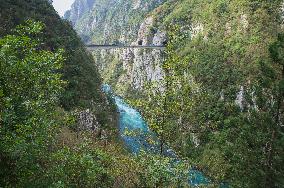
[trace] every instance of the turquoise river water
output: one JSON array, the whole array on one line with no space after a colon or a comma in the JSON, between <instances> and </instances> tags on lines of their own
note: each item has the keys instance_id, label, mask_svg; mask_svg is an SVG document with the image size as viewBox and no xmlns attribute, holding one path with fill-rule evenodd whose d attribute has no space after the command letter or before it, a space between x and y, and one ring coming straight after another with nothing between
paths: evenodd
<instances>
[{"instance_id":1,"label":"turquoise river water","mask_svg":"<svg viewBox=\"0 0 284 188\"><path fill-rule=\"evenodd\" d=\"M158 138L155 133L150 130L147 124L139 112L126 103L122 98L113 94L109 85L105 84L102 88L104 92L108 94L114 101L116 105L119 112L119 131L122 138L126 146L132 153L136 154L143 150L152 153L160 153L160 142ZM204 184L209 184L209 180L199 171L191 169L190 168L188 176L189 177L188 181L191 186L196 186ZM166 146L163 149L162 156L169 157L173 159L173 161L179 162L178 157L173 150ZM129 133L135 133L133 134L127 134ZM147 141L151 139L151 142ZM223 185L222 187L228 187Z\"/></svg>"}]
</instances>

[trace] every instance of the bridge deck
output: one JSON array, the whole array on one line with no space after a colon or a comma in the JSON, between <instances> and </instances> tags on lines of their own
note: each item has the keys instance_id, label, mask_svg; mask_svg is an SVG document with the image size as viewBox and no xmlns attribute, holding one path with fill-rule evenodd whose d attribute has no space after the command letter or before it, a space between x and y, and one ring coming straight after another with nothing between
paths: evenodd
<instances>
[{"instance_id":1,"label":"bridge deck","mask_svg":"<svg viewBox=\"0 0 284 188\"><path fill-rule=\"evenodd\" d=\"M86 45L86 46L88 50L105 49L117 49L122 48L122 49L126 48L130 48L147 49L158 49L162 50L165 49L165 46L157 46L151 45L145 46L137 45L133 46L129 45Z\"/></svg>"}]
</instances>

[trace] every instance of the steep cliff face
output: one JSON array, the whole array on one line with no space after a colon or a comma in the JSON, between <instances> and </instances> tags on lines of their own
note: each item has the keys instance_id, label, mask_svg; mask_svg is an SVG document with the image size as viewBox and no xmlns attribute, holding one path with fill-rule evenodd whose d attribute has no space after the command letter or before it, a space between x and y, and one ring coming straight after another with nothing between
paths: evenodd
<instances>
[{"instance_id":1,"label":"steep cliff face","mask_svg":"<svg viewBox=\"0 0 284 188\"><path fill-rule=\"evenodd\" d=\"M155 21L151 13L156 8L163 3L163 0L135 0L129 1L121 0L117 1L113 0L103 1L92 1L91 11L82 7L78 8L81 0L77 0L73 5L71 10L67 12L65 18L73 22L75 28L81 37L86 43L99 44L108 44L147 45L163 45L166 40L166 33L160 30L154 28ZM164 54L162 50L151 49L112 49L110 50L98 50L93 53L101 72L105 82L111 84L113 87L119 94L124 95L130 90L141 90L146 82L158 81L162 79L164 74L161 67L161 63L163 59ZM79 9L86 12L82 14L76 14ZM80 18L76 20L71 15L79 15Z\"/></svg>"},{"instance_id":2,"label":"steep cliff face","mask_svg":"<svg viewBox=\"0 0 284 188\"><path fill-rule=\"evenodd\" d=\"M100 66L100 71L102 72L102 76L105 82L111 84L118 94L125 96L126 94L130 94L129 92L134 90L137 91L142 91L144 85L148 82L157 82L163 79L164 74L161 65L162 58L163 52L159 50L151 50L131 49L119 50L106 50L93 52L97 62L99 62Z\"/></svg>"},{"instance_id":3,"label":"steep cliff face","mask_svg":"<svg viewBox=\"0 0 284 188\"><path fill-rule=\"evenodd\" d=\"M76 0L72 6L71 10L67 11L65 18L69 20L74 24L75 28L81 37L87 42L92 42L98 44L111 43L117 41L124 43L128 43L133 41L137 37L137 33L140 26L147 14L149 13L163 2L165 0L133 0L129 1L123 0L105 0L107 1L99 0Z\"/></svg>"},{"instance_id":4,"label":"steep cliff face","mask_svg":"<svg viewBox=\"0 0 284 188\"><path fill-rule=\"evenodd\" d=\"M139 92L143 90L143 86L147 83L152 82L160 82L162 79L163 81L164 73L161 65L164 59L165 55L164 51L159 49L113 49L109 50L98 50L93 53L96 61L102 74L104 81L112 85L118 94L123 95L129 95L131 91L135 91ZM137 33L137 38L131 42L131 45L136 45L139 43L143 45L162 45L166 40L166 35L164 32L160 31L153 33L151 29L153 26L153 17L148 17L141 25Z\"/></svg>"},{"instance_id":5,"label":"steep cliff face","mask_svg":"<svg viewBox=\"0 0 284 188\"><path fill-rule=\"evenodd\" d=\"M71 10L67 11L63 17L69 20L74 24L76 24L85 13L91 10L95 2L95 0L76 0L72 6Z\"/></svg>"}]
</instances>

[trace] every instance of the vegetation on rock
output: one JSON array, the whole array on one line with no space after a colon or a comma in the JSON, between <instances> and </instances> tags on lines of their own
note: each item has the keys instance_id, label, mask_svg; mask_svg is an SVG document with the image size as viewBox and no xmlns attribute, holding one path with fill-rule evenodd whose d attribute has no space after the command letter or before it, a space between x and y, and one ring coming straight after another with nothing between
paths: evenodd
<instances>
[{"instance_id":1,"label":"vegetation on rock","mask_svg":"<svg viewBox=\"0 0 284 188\"><path fill-rule=\"evenodd\" d=\"M168 159L153 155L146 155L132 156L124 149L117 135L116 118L116 110L112 102L101 90L101 79L91 55L86 52L83 44L68 22L60 19L48 1L44 0L30 1L26 0L12 1L7 0L0 3L1 12L0 17L1 24L0 33L0 133L0 187L141 187L173 186L186 183L187 179L174 179L168 168L171 163ZM86 109L93 113L101 127L97 130L78 130L78 115ZM182 173L183 167L177 167L176 171Z\"/></svg>"},{"instance_id":2,"label":"vegetation on rock","mask_svg":"<svg viewBox=\"0 0 284 188\"><path fill-rule=\"evenodd\" d=\"M266 1L206 1L184 0L166 2L154 12L157 27L164 27L168 31L169 39L167 54L167 60L164 64L164 70L167 74L164 81L165 91L161 93L156 92L155 97L151 95L148 102L141 100L132 104L139 105L149 123L154 125L163 117L167 117L162 122L162 127L158 133L183 156L189 157L194 164L211 178L217 185L223 181L227 181L231 187L281 187L283 183L283 114L283 78L282 48L283 32L281 12L281 1L270 2ZM155 98L164 98L168 96L167 105L161 105ZM149 93L153 94L153 89L149 89Z\"/></svg>"},{"instance_id":3,"label":"vegetation on rock","mask_svg":"<svg viewBox=\"0 0 284 188\"><path fill-rule=\"evenodd\" d=\"M126 60L117 58L125 52L119 51L112 57L113 53L105 53L107 59L100 59L101 53L93 54L101 66L101 70L104 74L105 80L142 112L152 130L156 132L163 143L172 146L181 156L189 158L193 165L209 176L216 186L225 181L232 187L281 187L284 181L283 174L284 159L283 142L283 104L283 64L282 60L283 42L283 1L235 0L231 1L227 0L166 0L159 6L140 17L134 17L134 24L125 18L114 22L111 26L103 24L112 40L120 40L126 35L122 32L125 27L131 33L125 41L135 41L140 35L136 32L150 17L153 21L150 29L154 34L159 31L166 31L168 36L168 42L165 62L160 62L164 75L164 80L143 84L143 89L135 90L124 71L134 70L132 64L128 65ZM100 39L110 42L104 33L97 33L94 27L95 35L86 33L94 41ZM114 14L125 15L133 14L131 9L126 9L121 12L114 12ZM139 68L149 70L149 63L146 59ZM87 15L83 20L92 20L93 16ZM151 42L151 38L145 33L146 42ZM88 14L101 15L95 11ZM140 77L149 77L147 70L145 75ZM129 23L137 29L129 28ZM128 5L129 1L120 1ZM145 72L138 70L141 75ZM139 54L143 58L143 51Z\"/></svg>"}]
</instances>

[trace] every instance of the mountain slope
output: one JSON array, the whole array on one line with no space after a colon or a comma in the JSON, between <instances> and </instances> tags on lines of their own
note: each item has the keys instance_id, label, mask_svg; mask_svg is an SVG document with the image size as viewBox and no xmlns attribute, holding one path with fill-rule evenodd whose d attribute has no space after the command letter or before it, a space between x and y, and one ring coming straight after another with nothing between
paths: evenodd
<instances>
[{"instance_id":1,"label":"mountain slope","mask_svg":"<svg viewBox=\"0 0 284 188\"><path fill-rule=\"evenodd\" d=\"M74 27L84 41L88 43L99 44L120 44L137 45L141 43L143 45L162 45L166 40L166 34L162 31L155 30L153 26L153 20L150 14L152 10L159 6L163 1L144 0L122 1L124 0L116 1L109 0L107 1L95 1L92 10L85 12L81 19L74 23ZM123 96L130 95L134 92L140 92L147 83L161 80L164 74L161 67L161 63L163 59L164 54L162 50L124 49L120 49L116 50L100 50L94 51L94 57L97 64L102 75L104 82L110 84L117 93ZM73 8L69 11L73 12L81 7ZM74 6L77 5L79 1L75 1ZM69 17L65 17L71 21L72 21Z\"/></svg>"},{"instance_id":2,"label":"mountain slope","mask_svg":"<svg viewBox=\"0 0 284 188\"><path fill-rule=\"evenodd\" d=\"M64 79L68 81L68 86L61 98L61 103L65 109L69 110L79 108L92 108L95 106L101 106L98 108L103 109L105 105L105 98L102 93L100 88L101 86L101 79L91 55L84 49L84 45L77 36L76 32L72 28L66 21L61 20L51 5L46 1L22 1L1 1L0 7L2 11L1 12L0 19L2 23L0 30L0 36L3 36L9 33L12 28L28 19L32 19L42 21L47 26L42 34L44 39L45 48L52 50L62 48L65 50L65 54L66 60L63 69L63 73ZM101 122L105 121L105 117L98 114L103 113L103 110L93 110L98 115Z\"/></svg>"},{"instance_id":3,"label":"mountain slope","mask_svg":"<svg viewBox=\"0 0 284 188\"><path fill-rule=\"evenodd\" d=\"M187 173L180 174L176 179L168 168L171 163L169 159L150 154L132 155L124 148L118 136L117 121L116 122L117 112L113 104L113 99L109 96L104 95L101 91L101 79L91 55L87 52L79 38L68 22L60 19L51 4L51 0L0 0L0 19L1 23L0 30L0 163L0 187L158 187L171 187L188 184ZM175 168L171 164L171 169L180 173L187 171L184 166Z\"/></svg>"},{"instance_id":4,"label":"mountain slope","mask_svg":"<svg viewBox=\"0 0 284 188\"><path fill-rule=\"evenodd\" d=\"M0 16L1 25L0 30L0 70L1 74L0 83L0 165L1 169L0 176L0 187L16 187L83 186L87 187L96 186L112 186L112 176L106 172L107 166L102 164L109 160L106 150L101 149L96 140L100 138L100 131L104 130L110 138L115 140L116 135L112 133L116 122L116 109L107 100L101 89L101 79L91 55L85 49L83 44L69 23L61 19L48 0L31 1L27 0L11 1L1 1L0 6L1 11ZM120 148L119 143L116 148Z\"/></svg>"},{"instance_id":5,"label":"mountain slope","mask_svg":"<svg viewBox=\"0 0 284 188\"><path fill-rule=\"evenodd\" d=\"M111 84L118 93L130 99L138 97L133 103L142 111L150 126L170 145L182 155L188 157L214 181L219 182L226 180L234 187L280 187L283 183L283 156L283 132L283 61L281 57L283 52L283 1L218 0L213 2L209 0L168 0L157 4L143 13L148 1L125 1L125 6L110 0L105 4L96 6L79 20L75 25L76 30L88 42L107 44L117 43L136 44L141 41L145 44L155 44L156 38L160 43L167 41L162 35L167 35L168 39L166 62L162 58L164 54L155 51L123 50L97 51L93 54L103 74L104 81ZM133 14L134 2L143 2L136 12L140 14L134 19L129 19L129 15ZM151 82L149 89L144 86ZM128 4L128 8L123 9ZM157 85L161 88L156 89Z\"/></svg>"},{"instance_id":6,"label":"mountain slope","mask_svg":"<svg viewBox=\"0 0 284 188\"><path fill-rule=\"evenodd\" d=\"M86 10L81 0L76 0L73 5L70 11L68 11L64 18L70 20L74 25L74 27L79 34L86 42L90 42L96 44L111 44L117 41L127 44L131 42L136 39L138 30L146 15L163 2L163 0L154 1L152 0L133 0L129 1L121 0L106 0L108 1L100 0L91 0L92 6ZM74 20L71 15L77 14L79 9L80 15L80 19Z\"/></svg>"},{"instance_id":7,"label":"mountain slope","mask_svg":"<svg viewBox=\"0 0 284 188\"><path fill-rule=\"evenodd\" d=\"M91 10L95 2L95 0L77 0L79 1L75 1L71 8L72 8L72 11L70 10L65 13L64 17L71 21L71 22L75 24L77 22L84 16L84 14Z\"/></svg>"}]
</instances>

